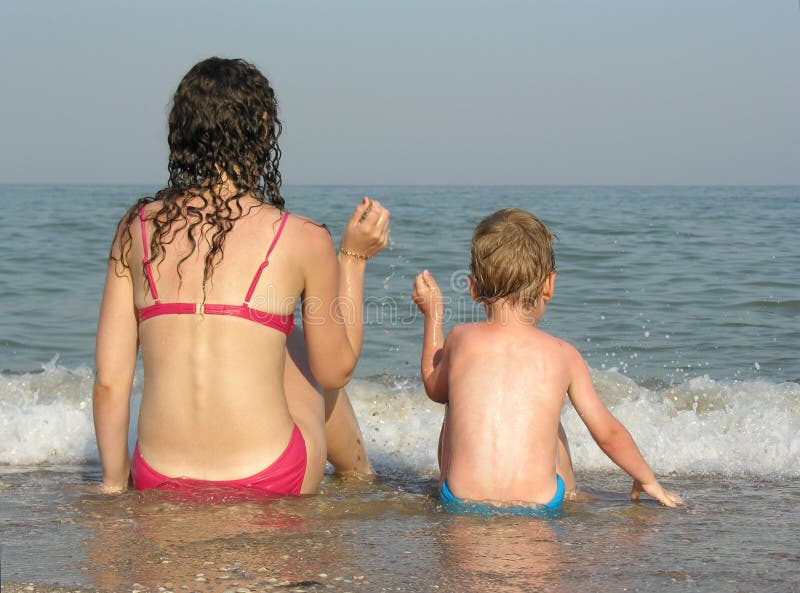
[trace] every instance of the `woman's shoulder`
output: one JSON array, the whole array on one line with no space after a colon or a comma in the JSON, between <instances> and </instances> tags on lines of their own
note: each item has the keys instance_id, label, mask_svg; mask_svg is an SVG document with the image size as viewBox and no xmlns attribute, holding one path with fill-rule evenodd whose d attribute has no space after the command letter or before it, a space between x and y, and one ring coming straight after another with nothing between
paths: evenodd
<instances>
[{"instance_id":1,"label":"woman's shoulder","mask_svg":"<svg viewBox=\"0 0 800 593\"><path fill-rule=\"evenodd\" d=\"M285 211L285 215L288 215L287 223L291 221L298 225L309 226L327 231L327 226L314 220L309 217L292 212Z\"/></svg>"},{"instance_id":2,"label":"woman's shoulder","mask_svg":"<svg viewBox=\"0 0 800 593\"><path fill-rule=\"evenodd\" d=\"M163 201L147 197L136 200L131 204L122 217L121 222L134 223L138 223L140 216L147 220L153 217L160 209Z\"/></svg>"},{"instance_id":3,"label":"woman's shoulder","mask_svg":"<svg viewBox=\"0 0 800 593\"><path fill-rule=\"evenodd\" d=\"M135 225L138 225L140 217L148 218L152 216L152 210L155 206L153 200L139 199L129 205L118 221L117 228L117 233L126 228L131 228Z\"/></svg>"},{"instance_id":4,"label":"woman's shoulder","mask_svg":"<svg viewBox=\"0 0 800 593\"><path fill-rule=\"evenodd\" d=\"M327 226L308 217L292 213L287 218L286 226L299 238L313 242L328 243L332 241L331 234Z\"/></svg>"},{"instance_id":5,"label":"woman's shoulder","mask_svg":"<svg viewBox=\"0 0 800 593\"><path fill-rule=\"evenodd\" d=\"M308 217L291 213L286 221L282 236L278 242L286 242L294 257L310 265L323 261L327 261L328 255L335 253L332 236L326 226Z\"/></svg>"}]
</instances>

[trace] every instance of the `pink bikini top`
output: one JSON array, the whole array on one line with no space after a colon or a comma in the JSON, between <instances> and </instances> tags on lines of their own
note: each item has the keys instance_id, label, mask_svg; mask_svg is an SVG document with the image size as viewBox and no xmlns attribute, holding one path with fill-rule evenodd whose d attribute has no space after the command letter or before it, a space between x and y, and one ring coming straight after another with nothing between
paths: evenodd
<instances>
[{"instance_id":1,"label":"pink bikini top","mask_svg":"<svg viewBox=\"0 0 800 593\"><path fill-rule=\"evenodd\" d=\"M265 258L257 270L242 305L189 303L161 303L158 295L149 261L149 250L146 232L144 209L140 206L139 215L141 227L144 257L143 262L151 294L155 304L141 308L137 312L137 318L140 323L155 316L189 314L225 315L246 319L277 330L289 335L292 331L294 326L294 316L271 313L250 307L250 300L263 271L269 265L269 258L281 234L289 215L287 211L282 217L277 231L269 247Z\"/></svg>"}]
</instances>

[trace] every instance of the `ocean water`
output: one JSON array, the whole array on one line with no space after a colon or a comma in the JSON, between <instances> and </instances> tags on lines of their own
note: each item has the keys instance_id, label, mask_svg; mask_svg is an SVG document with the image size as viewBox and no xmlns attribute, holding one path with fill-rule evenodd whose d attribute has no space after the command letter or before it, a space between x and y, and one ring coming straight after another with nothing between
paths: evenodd
<instances>
[{"instance_id":1,"label":"ocean water","mask_svg":"<svg viewBox=\"0 0 800 593\"><path fill-rule=\"evenodd\" d=\"M110 498L95 492L100 476L91 418L91 393L94 332L108 249L117 221L133 200L157 189L149 186L0 186L0 529L0 581L105 590L222 590L499 591L551 590L800 591L800 506L800 284L798 275L800 187L285 187L288 209L328 224L336 237L363 194L381 200L392 212L391 245L368 265L365 349L349 391L379 477L369 483L326 477L321 495L294 500L198 505L137 493ZM480 319L483 311L470 301L466 288L471 230L483 216L512 205L539 215L558 236L556 292L542 327L576 345L588 360L601 398L626 426L663 482L687 498L687 507L674 511L628 501L629 479L602 454L568 404L562 413L580 484L592 500L569 505L563 517L549 522L448 516L436 505L436 444L443 409L425 398L417 373L423 324L409 298L413 276L426 267L436 276L447 298L447 325ZM141 371L134 384L134 409L141 395Z\"/></svg>"}]
</instances>

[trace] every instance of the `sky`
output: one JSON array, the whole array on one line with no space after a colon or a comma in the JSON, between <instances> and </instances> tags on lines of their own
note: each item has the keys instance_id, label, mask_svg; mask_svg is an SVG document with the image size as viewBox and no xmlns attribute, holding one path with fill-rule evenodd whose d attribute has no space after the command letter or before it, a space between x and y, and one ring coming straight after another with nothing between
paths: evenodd
<instances>
[{"instance_id":1,"label":"sky","mask_svg":"<svg viewBox=\"0 0 800 593\"><path fill-rule=\"evenodd\" d=\"M0 183L130 183L163 185L167 178L166 117L172 92L191 65L211 55L244 58L260 67L277 91L283 124L281 171L286 184L508 184L583 185L663 184L800 185L800 5L797 0L558 0L236 1L0 0Z\"/></svg>"}]
</instances>

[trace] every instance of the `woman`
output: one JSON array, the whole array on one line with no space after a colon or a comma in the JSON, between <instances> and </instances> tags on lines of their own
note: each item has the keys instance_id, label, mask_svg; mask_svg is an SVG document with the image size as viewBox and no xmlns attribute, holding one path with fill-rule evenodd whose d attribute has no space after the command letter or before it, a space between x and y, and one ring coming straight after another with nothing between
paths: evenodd
<instances>
[{"instance_id":1,"label":"woman","mask_svg":"<svg viewBox=\"0 0 800 593\"><path fill-rule=\"evenodd\" d=\"M210 58L194 66L179 84L169 117L169 185L153 197L140 199L121 220L112 245L98 328L93 409L105 491L124 491L131 475L136 489L222 486L280 495L315 492L322 478L326 459L325 403L312 386L313 378L330 392L331 424L351 433L338 436L342 442L361 447L349 402L335 391L349 381L362 348L362 287L366 261L386 246L390 215L376 200L362 200L343 233L339 256L325 227L285 211L280 192L277 101L266 77L245 61ZM127 444L131 388L139 345L143 355L144 383L136 446L131 462ZM302 303L304 346L293 329L293 312L299 299Z\"/></svg>"}]
</instances>

